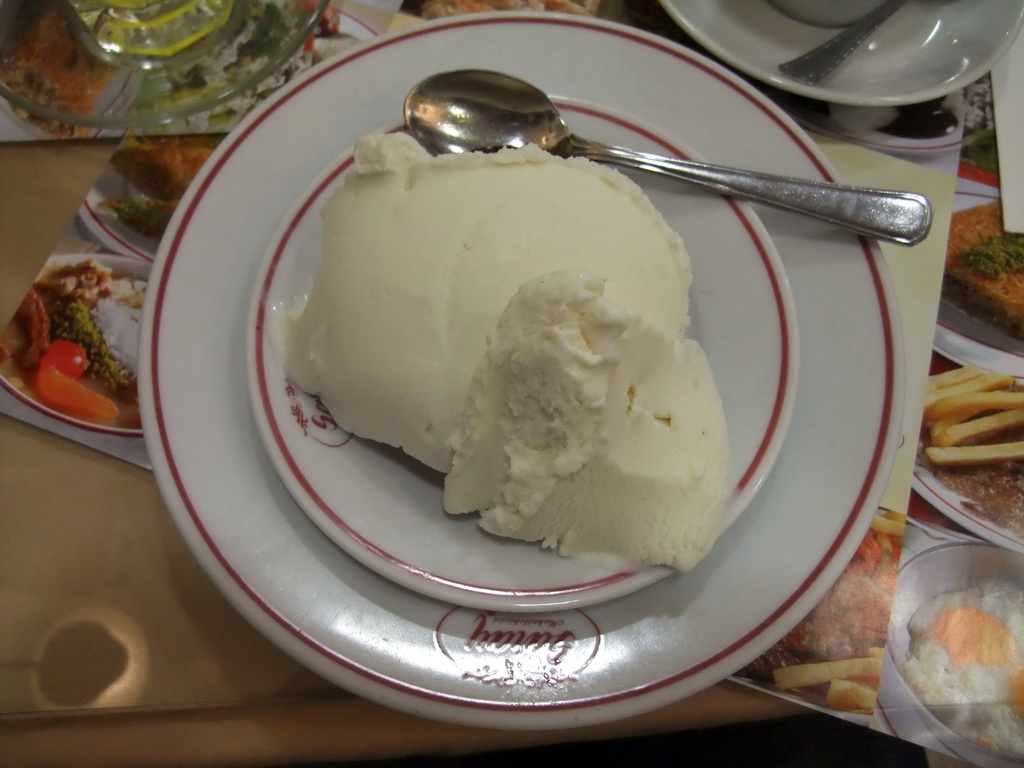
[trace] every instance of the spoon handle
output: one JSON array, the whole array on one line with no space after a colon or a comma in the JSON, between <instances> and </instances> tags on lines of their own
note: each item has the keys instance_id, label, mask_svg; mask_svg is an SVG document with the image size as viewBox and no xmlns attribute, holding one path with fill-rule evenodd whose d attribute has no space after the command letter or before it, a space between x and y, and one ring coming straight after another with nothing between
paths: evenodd
<instances>
[{"instance_id":1,"label":"spoon handle","mask_svg":"<svg viewBox=\"0 0 1024 768\"><path fill-rule=\"evenodd\" d=\"M908 0L887 0L859 20L819 46L806 53L779 65L779 70L791 78L807 85L815 85L829 75L885 21Z\"/></svg>"},{"instance_id":2,"label":"spoon handle","mask_svg":"<svg viewBox=\"0 0 1024 768\"><path fill-rule=\"evenodd\" d=\"M904 245L915 245L927 235L931 225L932 211L929 201L923 195L889 190L855 187L742 170L667 157L610 146L572 136L565 153L599 162L666 175L712 189L724 195L749 200L829 223L860 234Z\"/></svg>"}]
</instances>

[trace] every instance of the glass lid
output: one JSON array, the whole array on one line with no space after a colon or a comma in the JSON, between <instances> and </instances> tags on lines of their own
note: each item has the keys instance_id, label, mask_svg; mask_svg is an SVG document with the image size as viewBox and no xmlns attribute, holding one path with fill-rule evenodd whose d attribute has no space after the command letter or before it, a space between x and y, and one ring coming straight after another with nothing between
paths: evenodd
<instances>
[{"instance_id":1,"label":"glass lid","mask_svg":"<svg viewBox=\"0 0 1024 768\"><path fill-rule=\"evenodd\" d=\"M210 25L198 39L169 56L106 52L82 19L88 17L82 6L144 6L147 0L113 0L109 3L56 0L6 0L0 3L0 96L31 119L98 128L138 129L171 124L207 112L210 118L198 130L217 130L218 112L243 112L241 101L255 101L261 91L272 89L294 69L302 68L301 60L323 19L330 0L218 0L218 5L229 7L221 24ZM197 0L162 0L194 8Z\"/></svg>"}]
</instances>

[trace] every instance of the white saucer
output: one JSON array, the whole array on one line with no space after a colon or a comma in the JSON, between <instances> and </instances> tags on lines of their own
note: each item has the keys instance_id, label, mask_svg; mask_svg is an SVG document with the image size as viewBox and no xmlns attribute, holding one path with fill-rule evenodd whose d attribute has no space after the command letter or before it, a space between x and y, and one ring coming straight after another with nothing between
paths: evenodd
<instances>
[{"instance_id":1,"label":"white saucer","mask_svg":"<svg viewBox=\"0 0 1024 768\"><path fill-rule=\"evenodd\" d=\"M781 13L765 0L658 0L684 31L711 53L751 77L785 91L825 101L864 106L900 105L924 101L954 92L990 71L1012 44L1024 19L1024 3L1019 0L911 0L885 23L823 83L812 87L790 79L778 70L778 65L818 46L839 31L807 25Z\"/></svg>"}]
</instances>

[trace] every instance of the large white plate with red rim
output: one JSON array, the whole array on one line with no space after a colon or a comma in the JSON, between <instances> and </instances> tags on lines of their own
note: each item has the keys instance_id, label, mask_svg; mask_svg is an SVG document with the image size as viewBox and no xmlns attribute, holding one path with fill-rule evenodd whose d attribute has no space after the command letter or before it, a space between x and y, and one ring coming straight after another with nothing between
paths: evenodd
<instances>
[{"instance_id":1,"label":"large white plate with red rim","mask_svg":"<svg viewBox=\"0 0 1024 768\"><path fill-rule=\"evenodd\" d=\"M917 103L949 94L985 75L1010 48L1024 20L1024 3L1019 0L977 0L967 3L956 0L911 0L871 35L830 77L814 87L795 81L778 71L778 65L819 46L839 30L805 24L782 13L766 0L658 0L685 32L716 56L747 75L782 90L825 101L862 106L881 106Z\"/></svg>"},{"instance_id":2,"label":"large white plate with red rim","mask_svg":"<svg viewBox=\"0 0 1024 768\"><path fill-rule=\"evenodd\" d=\"M712 161L817 178L835 178L829 162L800 129L757 91L713 62L659 38L615 24L573 17L497 13L458 17L413 27L371 41L291 84L252 114L222 143L176 212L157 259L146 309L143 357L144 430L159 485L181 533L216 583L256 627L309 668L357 694L420 715L474 725L509 728L560 728L612 720L668 704L719 681L767 649L807 613L846 566L875 514L902 430L903 364L896 305L880 255L870 242L791 216L766 212L761 216L786 266L800 325L799 391L783 451L750 505L693 573L673 575L631 595L581 609L524 614L461 608L420 595L376 574L343 551L310 520L281 481L261 443L247 394L246 322L257 270L281 220L309 183L361 135L397 125L407 88L430 72L463 67L498 68L532 81L563 102L598 105ZM742 335L749 329L731 324L727 332ZM681 202L694 193L678 189Z\"/></svg>"},{"instance_id":3,"label":"large white plate with red rim","mask_svg":"<svg viewBox=\"0 0 1024 768\"><path fill-rule=\"evenodd\" d=\"M278 228L256 277L247 332L250 394L258 427L271 461L299 504L334 542L375 571L413 590L438 599L491 610L531 610L581 607L626 595L669 575L673 569L653 566L600 566L558 555L535 544L514 544L443 513L441 476L417 466L400 452L348 437L317 401L290 384L284 370L287 317L305 300L319 265L323 231L321 210L352 164L351 152L344 152L301 194ZM698 340L709 354L729 422L732 489L725 517L734 521L755 496L784 442L797 385L798 341L795 312L784 270L767 233L751 210L726 199L670 184L651 182L647 189L658 208L669 212L671 226L682 235L694 265L695 283L690 309L693 320L687 335ZM560 107L585 136L599 133L622 146L643 146L681 157L693 157L693 153L655 135L629 118L591 107L562 103Z\"/></svg>"}]
</instances>

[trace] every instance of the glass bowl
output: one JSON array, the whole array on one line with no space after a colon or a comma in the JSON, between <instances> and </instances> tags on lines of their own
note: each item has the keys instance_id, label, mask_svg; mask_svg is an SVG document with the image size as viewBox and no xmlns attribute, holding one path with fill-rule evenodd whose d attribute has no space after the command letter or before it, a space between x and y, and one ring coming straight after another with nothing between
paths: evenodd
<instances>
[{"instance_id":1,"label":"glass bowl","mask_svg":"<svg viewBox=\"0 0 1024 768\"><path fill-rule=\"evenodd\" d=\"M235 17L220 35L159 62L112 58L91 44L65 0L8 0L0 4L0 95L34 119L95 128L138 129L177 123L201 113L211 113L212 126L205 123L195 130L216 130L218 114L243 111L229 107L233 101L255 98L254 91L271 89L283 70L293 66L316 31L330 0L236 0Z\"/></svg>"}]
</instances>

